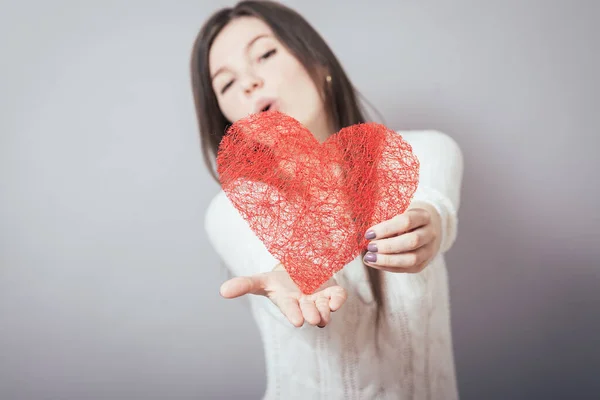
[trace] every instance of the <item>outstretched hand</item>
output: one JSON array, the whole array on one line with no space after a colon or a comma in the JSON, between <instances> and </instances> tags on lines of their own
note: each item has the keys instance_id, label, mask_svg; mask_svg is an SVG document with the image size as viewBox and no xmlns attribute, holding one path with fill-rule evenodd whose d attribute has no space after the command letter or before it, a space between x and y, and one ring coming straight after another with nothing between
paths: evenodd
<instances>
[{"instance_id":1,"label":"outstretched hand","mask_svg":"<svg viewBox=\"0 0 600 400\"><path fill-rule=\"evenodd\" d=\"M249 294L265 296L271 300L294 326L301 327L305 321L314 326L325 327L330 321L331 313L341 308L347 298L347 291L337 284L333 278L328 281L312 294L304 295L290 277L281 264L272 271L251 276L233 278L223 283L220 289L220 294L224 297L230 299Z\"/></svg>"}]
</instances>

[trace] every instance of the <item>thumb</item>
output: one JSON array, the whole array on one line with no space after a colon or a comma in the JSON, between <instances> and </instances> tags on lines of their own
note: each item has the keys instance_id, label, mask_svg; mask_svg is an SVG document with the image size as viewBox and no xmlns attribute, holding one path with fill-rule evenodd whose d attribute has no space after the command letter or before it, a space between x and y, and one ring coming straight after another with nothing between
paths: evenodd
<instances>
[{"instance_id":1,"label":"thumb","mask_svg":"<svg viewBox=\"0 0 600 400\"><path fill-rule=\"evenodd\" d=\"M248 294L261 295L265 295L264 287L265 289L266 280L263 275L254 275L256 276L244 277L235 277L223 283L220 288L220 295L228 299L239 297Z\"/></svg>"}]
</instances>

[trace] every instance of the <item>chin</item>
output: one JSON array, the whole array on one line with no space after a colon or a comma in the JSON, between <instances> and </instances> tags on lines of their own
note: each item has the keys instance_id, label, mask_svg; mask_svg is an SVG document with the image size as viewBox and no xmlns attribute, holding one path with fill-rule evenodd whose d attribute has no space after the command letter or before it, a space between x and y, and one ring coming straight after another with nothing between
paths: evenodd
<instances>
[{"instance_id":1,"label":"chin","mask_svg":"<svg viewBox=\"0 0 600 400\"><path fill-rule=\"evenodd\" d=\"M314 119L310 118L305 114L307 113L296 113L291 111L287 112L284 110L279 110L282 112L291 117L295 119L299 122L304 126L308 128L314 124L312 123Z\"/></svg>"}]
</instances>

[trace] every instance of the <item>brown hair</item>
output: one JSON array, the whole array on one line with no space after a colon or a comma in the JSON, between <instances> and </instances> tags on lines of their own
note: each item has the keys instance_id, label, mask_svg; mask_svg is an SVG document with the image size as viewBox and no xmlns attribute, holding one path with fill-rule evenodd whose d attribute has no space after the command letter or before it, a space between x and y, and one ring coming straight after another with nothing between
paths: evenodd
<instances>
[{"instance_id":1,"label":"brown hair","mask_svg":"<svg viewBox=\"0 0 600 400\"><path fill-rule=\"evenodd\" d=\"M249 16L261 19L271 28L274 34L302 64L318 87L323 88L324 104L336 131L344 127L359 123L366 122L365 113L357 99L358 93L354 88L333 52L315 29L298 13L283 5L269 1L241 1L231 8L224 8L214 13L203 25L194 43L191 60L191 74L195 106L200 133L203 156L210 173L217 182L219 181L214 164L220 142L231 122L221 112L211 83L208 59L211 46L215 38L228 23L238 17ZM378 270L366 266L374 298L378 307L377 324L383 312L384 306L382 288L382 273ZM325 85L323 73L323 68L332 79Z\"/></svg>"}]
</instances>

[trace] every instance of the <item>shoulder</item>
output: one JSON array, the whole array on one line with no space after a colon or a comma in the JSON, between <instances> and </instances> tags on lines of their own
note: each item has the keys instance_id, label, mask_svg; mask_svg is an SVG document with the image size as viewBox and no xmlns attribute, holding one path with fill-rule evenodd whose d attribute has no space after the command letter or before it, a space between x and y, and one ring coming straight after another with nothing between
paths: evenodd
<instances>
[{"instance_id":1,"label":"shoulder","mask_svg":"<svg viewBox=\"0 0 600 400\"><path fill-rule=\"evenodd\" d=\"M207 209L207 212L211 212L209 211L222 207L223 203L223 202L226 198L225 192L221 189L219 189L217 193L213 196L209 202Z\"/></svg>"},{"instance_id":2,"label":"shoulder","mask_svg":"<svg viewBox=\"0 0 600 400\"><path fill-rule=\"evenodd\" d=\"M397 130L396 132L401 135L403 139L411 145L415 150L419 149L426 150L444 150L461 152L460 147L455 139L443 132L436 130Z\"/></svg>"},{"instance_id":3,"label":"shoulder","mask_svg":"<svg viewBox=\"0 0 600 400\"><path fill-rule=\"evenodd\" d=\"M235 180L234 183L229 185L229 195L220 187L217 193L211 199L206 210L207 215L211 215L218 214L221 218L224 216L238 218L238 213L237 209L233 203L239 204L240 202L247 205L249 203L248 198L251 197L256 197L257 192L263 195L266 193L270 193L263 182L248 179L241 177Z\"/></svg>"},{"instance_id":4,"label":"shoulder","mask_svg":"<svg viewBox=\"0 0 600 400\"><path fill-rule=\"evenodd\" d=\"M243 222L242 215L238 209L234 204L242 203L247 206L250 203L248 193L265 193L264 184L257 182L240 178L233 187L232 192L228 194L220 187L218 191L210 200L205 212L205 226L230 225L238 225Z\"/></svg>"},{"instance_id":5,"label":"shoulder","mask_svg":"<svg viewBox=\"0 0 600 400\"><path fill-rule=\"evenodd\" d=\"M216 194L215 193L209 202L208 209L221 207L228 199L226 195L226 194L222 188L219 188L219 189Z\"/></svg>"},{"instance_id":6,"label":"shoulder","mask_svg":"<svg viewBox=\"0 0 600 400\"><path fill-rule=\"evenodd\" d=\"M210 227L214 226L219 225L219 221L222 221L225 216L229 213L231 209L230 206L232 206L224 191L220 189L212 198L209 202L205 212L205 227Z\"/></svg>"},{"instance_id":7,"label":"shoulder","mask_svg":"<svg viewBox=\"0 0 600 400\"><path fill-rule=\"evenodd\" d=\"M395 131L411 146L412 151L421 162L431 166L439 165L444 166L454 165L455 166L460 166L464 163L462 150L456 140L446 133L436 130L411 130L403 131Z\"/></svg>"}]
</instances>

